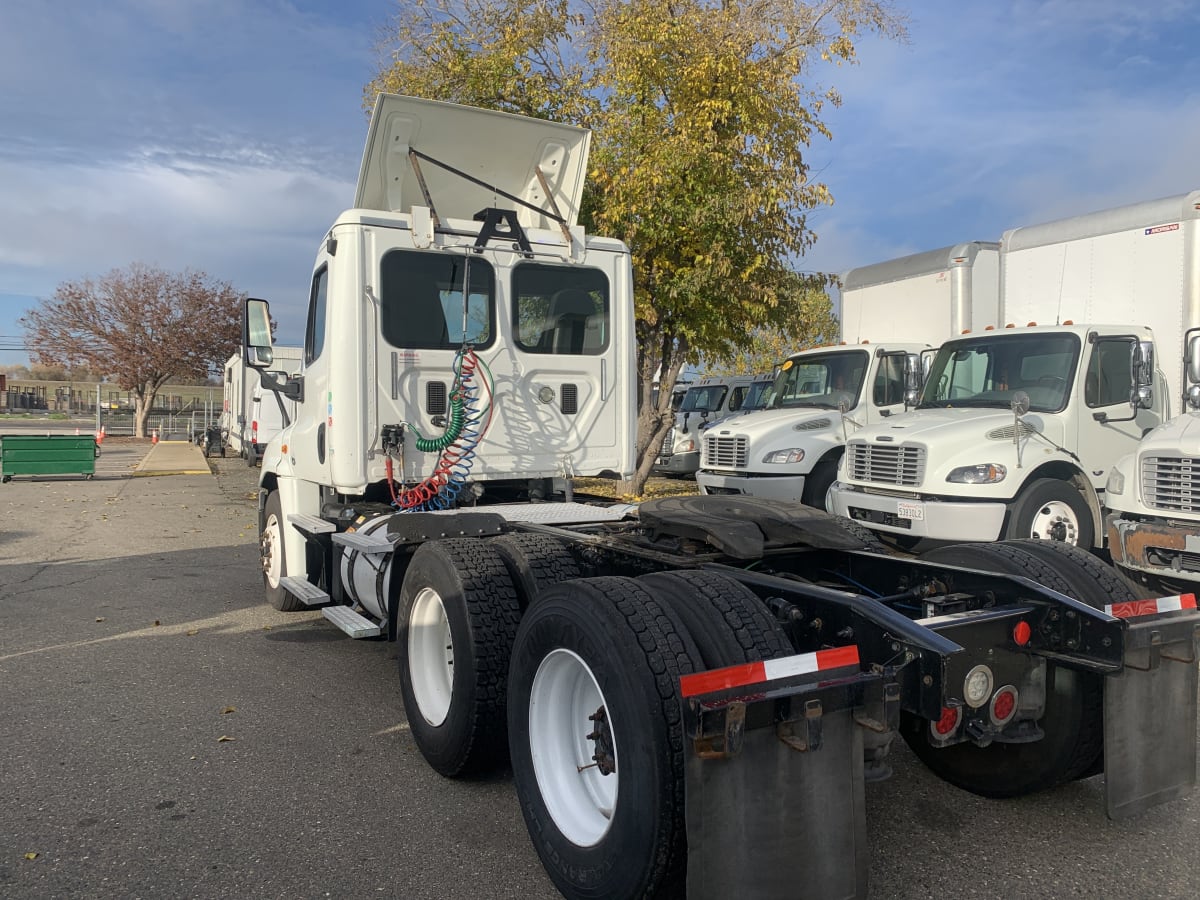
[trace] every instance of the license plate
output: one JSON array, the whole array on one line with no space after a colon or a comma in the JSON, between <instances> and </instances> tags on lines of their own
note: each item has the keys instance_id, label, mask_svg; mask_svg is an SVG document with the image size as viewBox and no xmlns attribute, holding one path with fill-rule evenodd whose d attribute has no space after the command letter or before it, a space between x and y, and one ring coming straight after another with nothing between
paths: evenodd
<instances>
[{"instance_id":1,"label":"license plate","mask_svg":"<svg viewBox=\"0 0 1200 900\"><path fill-rule=\"evenodd\" d=\"M924 520L924 509L922 504L907 503L899 502L897 508L897 517L913 520Z\"/></svg>"}]
</instances>

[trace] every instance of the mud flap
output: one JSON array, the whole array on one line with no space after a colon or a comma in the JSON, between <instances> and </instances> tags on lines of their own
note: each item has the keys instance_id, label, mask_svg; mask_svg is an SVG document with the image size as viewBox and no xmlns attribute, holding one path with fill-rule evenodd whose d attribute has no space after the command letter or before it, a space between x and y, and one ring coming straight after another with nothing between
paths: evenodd
<instances>
[{"instance_id":1,"label":"mud flap","mask_svg":"<svg viewBox=\"0 0 1200 900\"><path fill-rule=\"evenodd\" d=\"M688 847L687 897L691 900L834 898L866 898L869 857L866 830L863 727L898 717L898 702L884 703L885 696L898 700L898 685L885 686L882 676L858 671L855 647L768 661L765 680L750 693L736 681L761 663L684 677L685 729L690 743L686 769L686 820ZM807 670L805 676L771 679L772 671ZM820 671L828 660L837 671Z\"/></svg>"},{"instance_id":2,"label":"mud flap","mask_svg":"<svg viewBox=\"0 0 1200 900\"><path fill-rule=\"evenodd\" d=\"M1186 796L1195 786L1197 757L1197 643L1200 630L1194 613L1173 619L1155 618L1129 621L1126 635L1124 668L1121 674L1105 678L1104 715L1104 759L1106 779L1106 812L1111 820L1136 815L1155 805Z\"/></svg>"}]
</instances>

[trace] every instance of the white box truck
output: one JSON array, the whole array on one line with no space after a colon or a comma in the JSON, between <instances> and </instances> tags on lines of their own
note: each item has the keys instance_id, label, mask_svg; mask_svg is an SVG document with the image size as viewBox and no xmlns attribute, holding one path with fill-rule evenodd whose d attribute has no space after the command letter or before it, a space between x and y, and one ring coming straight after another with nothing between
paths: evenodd
<instances>
[{"instance_id":1,"label":"white box truck","mask_svg":"<svg viewBox=\"0 0 1200 900\"><path fill-rule=\"evenodd\" d=\"M849 443L837 484L831 492L835 510L899 540L984 541L1018 537L1061 540L1087 548L1104 546L1105 482L1115 461L1134 450L1141 436L1170 417L1171 397L1181 395L1180 364L1172 358L1195 317L1195 278L1185 277L1192 263L1184 236L1191 233L1194 194L1005 231L1001 243L1001 328L954 339L939 349L917 409L858 433ZM1159 372L1154 363L1154 341L1170 361Z\"/></svg>"},{"instance_id":2,"label":"white box truck","mask_svg":"<svg viewBox=\"0 0 1200 900\"><path fill-rule=\"evenodd\" d=\"M913 400L919 384L920 354L956 333L996 321L999 290L998 243L969 242L849 270L842 279L840 324L843 345L803 351L786 360L772 392L769 408L705 431L697 481L702 494L737 494L798 501L825 510L827 492L834 481L847 435L906 409L905 390Z\"/></svg>"},{"instance_id":3,"label":"white box truck","mask_svg":"<svg viewBox=\"0 0 1200 900\"><path fill-rule=\"evenodd\" d=\"M864 781L887 773L886 750L899 733L940 777L988 796L1028 794L1104 767L1108 813L1120 817L1190 791L1195 781L1196 666L1176 661L1193 652L1200 612L1182 610L1125 622L1091 605L1113 602L1113 570L1069 557L1044 560L1026 544L981 548L973 561L921 561L883 554L867 530L803 505L741 497L674 497L631 506L572 496L569 474L631 474L634 459L635 355L633 280L629 250L619 241L586 235L575 223L587 161L588 132L550 122L385 94L375 104L354 207L342 213L321 241L314 266L301 373L263 383L298 403L295 420L267 445L260 476L260 551L266 598L279 610L315 608L349 635L395 640L408 734L430 765L449 778L511 766L522 814L550 879L569 898L759 897L795 895L866 897L868 867ZM255 369L273 367L269 305L251 298L246 306L245 353ZM1149 653L1159 665L1151 676L1141 670Z\"/></svg>"},{"instance_id":4,"label":"white box truck","mask_svg":"<svg viewBox=\"0 0 1200 900\"><path fill-rule=\"evenodd\" d=\"M223 409L218 421L224 447L253 465L259 460L267 443L283 426L285 417L294 413L295 403L269 391L264 397L258 370L247 366L244 353L237 353L228 360L223 369ZM302 347L276 346L274 350L274 358L270 369L278 378L298 374L302 365Z\"/></svg>"}]
</instances>

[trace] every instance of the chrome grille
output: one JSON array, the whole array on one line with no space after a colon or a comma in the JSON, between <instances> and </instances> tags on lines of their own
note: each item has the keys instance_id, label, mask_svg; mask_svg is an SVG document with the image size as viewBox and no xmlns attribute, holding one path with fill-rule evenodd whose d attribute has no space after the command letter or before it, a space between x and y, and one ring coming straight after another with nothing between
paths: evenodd
<instances>
[{"instance_id":1,"label":"chrome grille","mask_svg":"<svg viewBox=\"0 0 1200 900\"><path fill-rule=\"evenodd\" d=\"M669 457L673 455L673 449L675 437L675 429L672 428L665 437L660 448L660 457Z\"/></svg>"},{"instance_id":2,"label":"chrome grille","mask_svg":"<svg viewBox=\"0 0 1200 900\"><path fill-rule=\"evenodd\" d=\"M861 441L851 441L848 447L848 473L852 480L909 487L921 486L925 467L925 451L923 447L908 445L872 444Z\"/></svg>"},{"instance_id":3,"label":"chrome grille","mask_svg":"<svg viewBox=\"0 0 1200 900\"><path fill-rule=\"evenodd\" d=\"M1141 483L1146 505L1152 508L1171 512L1200 513L1200 457L1179 457L1145 456L1141 461Z\"/></svg>"},{"instance_id":4,"label":"chrome grille","mask_svg":"<svg viewBox=\"0 0 1200 900\"><path fill-rule=\"evenodd\" d=\"M705 437L704 446L705 466L712 468L745 468L747 464L748 442L746 437L735 437L713 436Z\"/></svg>"}]
</instances>

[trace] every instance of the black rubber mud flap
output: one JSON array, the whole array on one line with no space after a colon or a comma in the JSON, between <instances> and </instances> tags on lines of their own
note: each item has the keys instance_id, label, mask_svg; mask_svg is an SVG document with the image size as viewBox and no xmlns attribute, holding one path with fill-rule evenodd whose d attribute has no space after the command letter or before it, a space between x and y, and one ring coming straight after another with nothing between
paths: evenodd
<instances>
[{"instance_id":1,"label":"black rubber mud flap","mask_svg":"<svg viewBox=\"0 0 1200 900\"><path fill-rule=\"evenodd\" d=\"M688 900L727 900L732 897L778 898L867 898L870 856L866 828L863 736L854 715L865 691L881 689L876 676L856 673L831 690L832 682L799 684L780 690L775 683L744 689L690 697L685 729L689 745L686 769L686 818L688 849L687 892ZM770 714L784 695L798 691L790 700L792 712L779 721Z\"/></svg>"},{"instance_id":2,"label":"black rubber mud flap","mask_svg":"<svg viewBox=\"0 0 1200 900\"><path fill-rule=\"evenodd\" d=\"M1197 654L1200 642L1200 616L1193 610L1189 613L1172 613L1170 618L1130 619L1126 639L1125 666L1123 673L1105 679L1104 716L1105 729L1104 748L1107 815L1111 820L1136 815L1153 806L1189 795L1196 782L1197 746Z\"/></svg>"}]
</instances>

